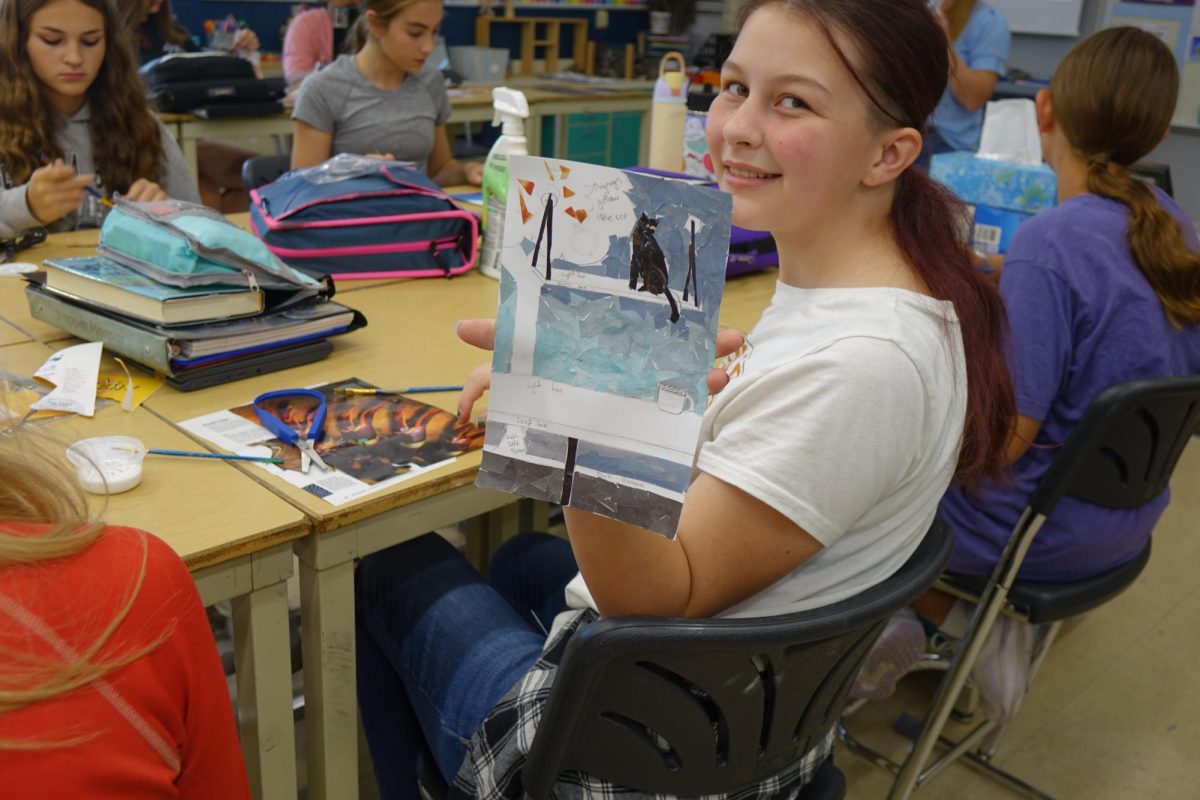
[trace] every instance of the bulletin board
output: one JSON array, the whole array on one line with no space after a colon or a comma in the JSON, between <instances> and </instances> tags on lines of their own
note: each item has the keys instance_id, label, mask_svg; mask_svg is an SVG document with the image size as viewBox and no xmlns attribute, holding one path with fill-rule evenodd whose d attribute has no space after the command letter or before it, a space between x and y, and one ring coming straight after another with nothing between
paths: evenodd
<instances>
[{"instance_id":1,"label":"bulletin board","mask_svg":"<svg viewBox=\"0 0 1200 800\"><path fill-rule=\"evenodd\" d=\"M1106 26L1130 25L1144 29L1156 35L1172 49L1180 66L1181 82L1179 97L1172 123L1175 127L1200 129L1200 0L1144 0L1137 2L1111 1L1106 19Z\"/></svg>"},{"instance_id":2,"label":"bulletin board","mask_svg":"<svg viewBox=\"0 0 1200 800\"><path fill-rule=\"evenodd\" d=\"M1084 0L987 0L987 3L1003 15L1013 33L1070 36L1079 35Z\"/></svg>"}]
</instances>

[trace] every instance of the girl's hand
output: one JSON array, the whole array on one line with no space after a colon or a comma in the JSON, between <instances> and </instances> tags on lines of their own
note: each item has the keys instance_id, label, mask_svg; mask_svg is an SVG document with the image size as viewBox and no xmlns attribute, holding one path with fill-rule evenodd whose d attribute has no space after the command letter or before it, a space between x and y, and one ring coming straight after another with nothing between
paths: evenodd
<instances>
[{"instance_id":1,"label":"girl's hand","mask_svg":"<svg viewBox=\"0 0 1200 800\"><path fill-rule=\"evenodd\" d=\"M468 420L476 402L490 386L492 371L490 361L474 368L466 381L457 406L459 420ZM495 330L495 319L470 319L457 322L456 333L463 342L490 352L494 348ZM716 340L716 357L721 358L737 350L744 342L744 335L735 328L719 329ZM727 373L723 369L713 368L707 377L708 390L712 394L717 394L725 388L729 381Z\"/></svg>"},{"instance_id":2,"label":"girl's hand","mask_svg":"<svg viewBox=\"0 0 1200 800\"><path fill-rule=\"evenodd\" d=\"M260 46L260 42L255 32L248 28L244 28L239 30L231 50L237 52L252 52L258 50Z\"/></svg>"},{"instance_id":3,"label":"girl's hand","mask_svg":"<svg viewBox=\"0 0 1200 800\"><path fill-rule=\"evenodd\" d=\"M168 199L168 195L158 184L146 179L139 179L131 185L129 189L124 195L125 199L135 202L159 201Z\"/></svg>"},{"instance_id":4,"label":"girl's hand","mask_svg":"<svg viewBox=\"0 0 1200 800\"><path fill-rule=\"evenodd\" d=\"M464 162L463 167L464 175L466 182L472 185L477 186L481 185L482 181L484 166L483 162Z\"/></svg>"},{"instance_id":5,"label":"girl's hand","mask_svg":"<svg viewBox=\"0 0 1200 800\"><path fill-rule=\"evenodd\" d=\"M52 164L38 168L32 174L28 183L26 193L26 203L33 216L43 224L48 225L62 218L79 207L86 192L86 187L93 185L93 175L77 175L74 169L61 159L56 159Z\"/></svg>"}]
</instances>

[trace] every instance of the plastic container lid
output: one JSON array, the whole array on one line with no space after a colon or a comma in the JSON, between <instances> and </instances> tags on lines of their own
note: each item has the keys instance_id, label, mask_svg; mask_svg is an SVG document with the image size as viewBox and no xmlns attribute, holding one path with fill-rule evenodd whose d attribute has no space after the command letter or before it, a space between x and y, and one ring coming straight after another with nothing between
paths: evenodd
<instances>
[{"instance_id":1,"label":"plastic container lid","mask_svg":"<svg viewBox=\"0 0 1200 800\"><path fill-rule=\"evenodd\" d=\"M75 466L79 480L85 491L95 494L116 494L131 490L141 483L143 472L142 463L146 453L145 445L136 438L125 436L105 436L85 439L74 443L66 449L66 457Z\"/></svg>"}]
</instances>

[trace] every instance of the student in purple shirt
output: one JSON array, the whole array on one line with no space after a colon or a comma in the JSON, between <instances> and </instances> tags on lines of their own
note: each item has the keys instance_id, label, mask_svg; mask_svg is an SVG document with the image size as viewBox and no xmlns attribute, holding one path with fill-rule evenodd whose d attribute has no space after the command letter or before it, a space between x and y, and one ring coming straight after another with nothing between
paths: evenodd
<instances>
[{"instance_id":1,"label":"student in purple shirt","mask_svg":"<svg viewBox=\"0 0 1200 800\"><path fill-rule=\"evenodd\" d=\"M1075 47L1056 70L1049 89L1039 92L1036 101L1044 158L1057 174L1059 206L1024 223L1014 238L999 280L1011 327L1011 365L1019 417L1007 448L1010 480L984 483L973 493L951 486L938 511L956 535L950 571L989 576L1030 494L1092 399L1107 387L1132 379L1200 373L1200 246L1193 226L1172 199L1132 177L1128 168L1166 137L1179 85L1179 73L1171 51L1154 36L1129 26L1100 31ZM1128 562L1142 550L1169 500L1169 489L1153 501L1134 510L1112 510L1067 497L1062 500L1033 541L1020 572L1021 578L1065 582L1086 578ZM859 697L884 697L924 650L924 635L914 614L894 617L860 678ZM941 592L931 592L914 605L916 611L952 635L960 634L968 609ZM994 659L1018 658L1032 638L1007 624L994 629ZM1024 691L1024 680L1007 675L1006 711L1011 714ZM996 675L996 662L980 657L981 666Z\"/></svg>"}]
</instances>

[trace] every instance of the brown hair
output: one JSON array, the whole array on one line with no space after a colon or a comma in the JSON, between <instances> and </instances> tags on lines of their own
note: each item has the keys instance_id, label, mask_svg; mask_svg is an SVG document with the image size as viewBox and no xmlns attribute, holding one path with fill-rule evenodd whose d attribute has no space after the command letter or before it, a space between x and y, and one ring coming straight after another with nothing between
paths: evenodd
<instances>
[{"instance_id":1,"label":"brown hair","mask_svg":"<svg viewBox=\"0 0 1200 800\"><path fill-rule=\"evenodd\" d=\"M367 15L369 11L375 11L377 23L386 27L397 16L407 9L424 0L361 0L359 8L361 13L347 36L344 48L345 53L356 54L366 45L370 38Z\"/></svg>"},{"instance_id":2,"label":"brown hair","mask_svg":"<svg viewBox=\"0 0 1200 800\"><path fill-rule=\"evenodd\" d=\"M146 34L147 29L152 30L159 41L167 44L184 45L190 38L189 32L175 19L169 0L164 0L157 11L148 17L145 12L145 0L118 0L118 6L127 30L130 34L134 45L139 50L149 47L149 39Z\"/></svg>"},{"instance_id":3,"label":"brown hair","mask_svg":"<svg viewBox=\"0 0 1200 800\"><path fill-rule=\"evenodd\" d=\"M1050 88L1055 121L1075 153L1087 161L1087 191L1123 203L1129 208L1128 239L1133 258L1162 303L1167 316L1176 327L1200 321L1200 256L1190 248L1177 219L1161 207L1153 191L1131 175L1127 167L1154 149L1168 131L1179 87L1179 73L1171 50L1154 35L1133 27L1115 27L1093 34L1071 50L1054 73Z\"/></svg>"},{"instance_id":4,"label":"brown hair","mask_svg":"<svg viewBox=\"0 0 1200 800\"><path fill-rule=\"evenodd\" d=\"M920 168L909 168L898 178L889 218L891 233L912 268L936 299L952 302L959 320L967 379L967 406L956 477L968 485L985 476L998 476L1003 472L1005 445L1016 419L1015 401L1005 359L1006 315L999 293L975 268L964 234L968 220L964 205ZM949 45L945 33L924 0L750 0L741 10L742 23L758 8L775 4L806 17L822 30L841 61L870 100L873 123L881 127L909 127L921 131L945 90L949 66ZM839 35L853 47L853 58L838 42Z\"/></svg>"},{"instance_id":5,"label":"brown hair","mask_svg":"<svg viewBox=\"0 0 1200 800\"><path fill-rule=\"evenodd\" d=\"M148 105L124 25L119 19L112 0L78 0L85 5L100 12L104 19L105 57L96 78L86 93L90 111L89 129L96 172L107 190L125 192L139 177L158 182L164 172L164 154L160 128ZM33 70L27 56L30 18L50 0L0 0L0 93L0 161L15 183L24 183L43 161L64 157L54 136L60 122Z\"/></svg>"},{"instance_id":6,"label":"brown hair","mask_svg":"<svg viewBox=\"0 0 1200 800\"><path fill-rule=\"evenodd\" d=\"M104 525L91 519L86 499L71 472L57 455L64 449L55 439L30 432L27 425L18 423L0 431L0 523L7 526L15 523L23 527L19 532L0 528L0 568L38 568L41 564L83 552L104 534ZM146 647L100 658L101 652L128 615L145 577L149 546L143 536L140 566L115 614L96 638L82 647L74 659L40 658L18 647L3 645L0 649L6 667L0 685L0 715L70 692L144 656L165 639L165 635ZM68 746L85 741L93 735L86 734L55 740L0 739L0 749L28 749Z\"/></svg>"}]
</instances>

